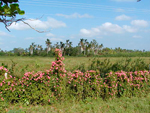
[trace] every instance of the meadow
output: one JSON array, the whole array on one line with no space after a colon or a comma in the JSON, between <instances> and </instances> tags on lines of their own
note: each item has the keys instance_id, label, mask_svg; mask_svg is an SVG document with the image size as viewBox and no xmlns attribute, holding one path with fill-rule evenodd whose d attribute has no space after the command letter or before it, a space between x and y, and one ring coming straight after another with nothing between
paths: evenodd
<instances>
[{"instance_id":1,"label":"meadow","mask_svg":"<svg viewBox=\"0 0 150 113\"><path fill-rule=\"evenodd\" d=\"M4 112L14 113L15 112L20 112L24 113L29 112L33 113L36 112L59 112L63 113L88 112L98 112L102 113L109 112L134 112L138 113L139 112L148 113L149 111L150 86L149 85L150 72L149 71L150 57L140 57L142 58L134 57L130 58L120 57L112 57L108 58L98 57L67 57L63 58L60 51L56 50L56 58L50 57L0 57L0 64L2 65L0 68L0 82L1 80L0 87L1 87L0 92L0 106L1 104L0 110ZM5 75L6 72L9 75Z\"/></svg>"},{"instance_id":2,"label":"meadow","mask_svg":"<svg viewBox=\"0 0 150 113\"><path fill-rule=\"evenodd\" d=\"M36 71L34 72L40 71L44 71L50 68L51 66L51 62L55 60L55 57L44 57L36 56L32 57L22 56L0 56L0 65L3 65L7 67L11 70L12 70L14 75L17 76L22 76L25 72L32 71ZM108 60L110 60L111 63L115 63L117 62L124 61L128 58L126 57L63 57L66 59L63 61L65 65L65 69L69 71L72 71L81 68L84 64L84 66L87 71L87 67L92 63L93 59L97 59L101 61ZM150 57L130 57L132 61L135 61L139 59L141 60L146 64L150 64Z\"/></svg>"},{"instance_id":3,"label":"meadow","mask_svg":"<svg viewBox=\"0 0 150 113\"><path fill-rule=\"evenodd\" d=\"M96 100L92 99L87 99L85 102L81 101L69 100L64 102L58 103L52 104L54 105L49 105L43 106L39 105L33 106L34 105L28 106L27 106L20 104L11 105L4 110L9 112L7 113L149 113L150 111L149 107L150 107L149 103L150 95L146 96L148 97L131 97L133 98L123 97L118 99L118 98L111 100L109 100L105 101L100 98Z\"/></svg>"}]
</instances>

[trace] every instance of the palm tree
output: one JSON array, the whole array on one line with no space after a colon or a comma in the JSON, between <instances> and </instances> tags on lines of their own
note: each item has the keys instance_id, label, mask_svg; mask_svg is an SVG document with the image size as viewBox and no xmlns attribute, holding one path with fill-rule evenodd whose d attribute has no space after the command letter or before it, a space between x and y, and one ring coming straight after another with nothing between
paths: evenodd
<instances>
[{"instance_id":1,"label":"palm tree","mask_svg":"<svg viewBox=\"0 0 150 113\"><path fill-rule=\"evenodd\" d=\"M72 48L72 42L69 42L69 49L68 56L69 56L71 48Z\"/></svg>"},{"instance_id":2,"label":"palm tree","mask_svg":"<svg viewBox=\"0 0 150 113\"><path fill-rule=\"evenodd\" d=\"M59 42L56 42L55 47L55 48L59 49Z\"/></svg>"},{"instance_id":3,"label":"palm tree","mask_svg":"<svg viewBox=\"0 0 150 113\"><path fill-rule=\"evenodd\" d=\"M88 42L86 38L84 41L84 55L85 55L87 51L87 47L89 43Z\"/></svg>"},{"instance_id":4,"label":"palm tree","mask_svg":"<svg viewBox=\"0 0 150 113\"><path fill-rule=\"evenodd\" d=\"M91 48L94 54L97 54L98 52L98 48L99 46L96 40L94 38L91 42Z\"/></svg>"},{"instance_id":5,"label":"palm tree","mask_svg":"<svg viewBox=\"0 0 150 113\"><path fill-rule=\"evenodd\" d=\"M51 44L52 44L48 38L45 42L46 42L47 50L47 55L48 53L51 49Z\"/></svg>"},{"instance_id":6,"label":"palm tree","mask_svg":"<svg viewBox=\"0 0 150 113\"><path fill-rule=\"evenodd\" d=\"M69 42L69 48L73 47L72 46L72 42Z\"/></svg>"},{"instance_id":7,"label":"palm tree","mask_svg":"<svg viewBox=\"0 0 150 113\"><path fill-rule=\"evenodd\" d=\"M101 52L102 47L103 49L103 44L102 44L98 46L98 47Z\"/></svg>"},{"instance_id":8,"label":"palm tree","mask_svg":"<svg viewBox=\"0 0 150 113\"><path fill-rule=\"evenodd\" d=\"M63 54L65 46L66 45L62 42L60 42L60 49L62 53Z\"/></svg>"},{"instance_id":9,"label":"palm tree","mask_svg":"<svg viewBox=\"0 0 150 113\"><path fill-rule=\"evenodd\" d=\"M37 49L37 53L39 54L41 50L42 46L38 44Z\"/></svg>"},{"instance_id":10,"label":"palm tree","mask_svg":"<svg viewBox=\"0 0 150 113\"><path fill-rule=\"evenodd\" d=\"M89 53L92 47L91 43L87 42L86 48L87 54Z\"/></svg>"},{"instance_id":11,"label":"palm tree","mask_svg":"<svg viewBox=\"0 0 150 113\"><path fill-rule=\"evenodd\" d=\"M84 38L80 39L80 41L78 45L80 46L80 48L81 54L84 50L84 39L82 39Z\"/></svg>"},{"instance_id":12,"label":"palm tree","mask_svg":"<svg viewBox=\"0 0 150 113\"><path fill-rule=\"evenodd\" d=\"M66 48L70 47L69 46L69 40L66 40Z\"/></svg>"},{"instance_id":13,"label":"palm tree","mask_svg":"<svg viewBox=\"0 0 150 113\"><path fill-rule=\"evenodd\" d=\"M30 54L33 55L34 45L34 43L32 43L29 48Z\"/></svg>"},{"instance_id":14,"label":"palm tree","mask_svg":"<svg viewBox=\"0 0 150 113\"><path fill-rule=\"evenodd\" d=\"M64 56L66 54L67 50L69 47L69 40L66 40L65 46L64 49Z\"/></svg>"}]
</instances>

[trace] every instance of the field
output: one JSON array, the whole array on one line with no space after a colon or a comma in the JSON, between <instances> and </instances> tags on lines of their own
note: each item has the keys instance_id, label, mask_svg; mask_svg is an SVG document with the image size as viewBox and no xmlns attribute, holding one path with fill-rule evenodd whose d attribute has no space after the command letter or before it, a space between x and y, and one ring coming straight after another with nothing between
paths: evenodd
<instances>
[{"instance_id":1,"label":"field","mask_svg":"<svg viewBox=\"0 0 150 113\"><path fill-rule=\"evenodd\" d=\"M42 106L26 106L19 104L14 105L10 105L6 110L10 112L7 113L149 113L150 111L150 105L149 103L150 95L146 96L148 97L137 98L139 97L133 97L131 98L125 97L117 99L104 101L104 100L101 99L95 100L90 99L85 102L79 101L79 102L72 100L61 103L57 103L52 105Z\"/></svg>"},{"instance_id":2,"label":"field","mask_svg":"<svg viewBox=\"0 0 150 113\"><path fill-rule=\"evenodd\" d=\"M18 96L15 98L12 96L17 94L13 91L11 95L7 100L8 95L6 91L7 84L4 85L4 89L0 90L6 95L5 97L7 101L11 99L11 102L2 102L2 106L1 106L0 110L11 113L27 113L25 112L36 113L44 112L51 113L58 113L56 112L65 113L81 113L85 112L90 113L94 112L97 113L118 113L122 112L135 113L149 113L149 106L150 108L149 99L150 99L149 86L147 82L142 83L137 81L132 83L141 84L142 87L141 90L135 86L133 93L131 92L133 88L127 88L128 82L122 82L118 88L124 88L121 96L118 89L115 90L119 92L113 96L109 96L107 92L102 93L100 99L95 92L100 93L97 86L90 85L85 83L85 87L89 87L86 92L89 94L81 94L80 90L83 88L82 84L77 83L78 86L76 90L72 89L63 88L66 90L60 90L59 87L55 93L54 89L55 85L65 86L69 88L76 85L76 79L81 82L79 78L74 79L71 83L68 84L68 82L64 83L65 78L60 78L60 81L54 81L59 83L54 85L52 81L52 86L48 86L46 90L50 92L51 95L55 94L55 97L51 97L52 102L45 104L45 99L50 97L42 97L40 93L42 92L44 95L43 88L44 84L39 84L39 82L31 81L25 81L28 83L23 83L26 90L28 92L27 95L21 92L19 92L21 87L16 85L16 91ZM120 57L113 57L107 58L99 57L101 58L95 57L96 58L90 57L65 57L65 60L63 62L68 73L69 71L72 72L75 70L82 70L82 73L86 75L85 70L96 69L97 63L96 65L92 65L95 61L99 63L100 67L104 65L103 69L109 72L105 66L110 66L108 62L109 60L113 64L123 61L123 66L128 67L132 67L129 65L127 63L131 64L135 63L134 67L135 66L140 67L135 69L143 69L143 68L138 65L146 66L142 71L144 71L146 67L148 71L150 62L150 57L140 57L142 58L134 57L130 58ZM25 73L34 71L34 73L41 71L39 74L46 71L53 67L52 65L52 61L56 61L54 57L4 57L0 56L0 64L6 67L10 71L11 75L15 77L19 77L18 79L14 78L14 81L12 78L12 83L17 82L21 77L25 77L24 75ZM58 74L49 75L51 77L55 78L61 76L59 74L64 73L64 71L60 71L54 70ZM113 78L109 77L111 78L106 77L105 79L110 80L109 85L113 85ZM95 78L89 78L92 84L97 83ZM27 97L36 99L34 101L31 99L27 100ZM33 88L38 88L39 91L33 90ZM149 75L146 75L148 81L149 83ZM29 86L27 85L32 82L33 85ZM21 95L25 96L20 98L17 97ZM102 87L106 90L105 84ZM63 96L61 97L59 96L59 92ZM63 67L59 66L58 65L58 69ZM42 78L43 82L46 78ZM136 76L141 78L141 75ZM65 93L70 93L70 97L69 95ZM122 66L119 63L118 66ZM95 89L91 91L91 88ZM110 93L114 91L110 90ZM31 95L35 93L35 96ZM67 85L72 85L71 87ZM123 94L124 90L126 92ZM33 91L33 92L30 96L30 94ZM98 62L101 61L101 63ZM69 78L69 73L68 76ZM18 91L17 89L18 86Z\"/></svg>"},{"instance_id":3,"label":"field","mask_svg":"<svg viewBox=\"0 0 150 113\"><path fill-rule=\"evenodd\" d=\"M4 63L4 65L7 65L9 69L10 68L11 68L13 64L14 66L14 73L15 75L19 75L24 74L24 70L25 72L30 71L36 71L34 72L40 71L44 71L50 68L51 64L51 62L55 60L55 57L23 57L15 56L17 57L12 56L6 57L1 56L0 59L0 64ZM87 67L91 62L94 58L93 57L65 57L64 63L65 65L66 70L71 70L71 71L76 69L82 65L83 63L85 66L86 69ZM99 60L104 61L104 59L109 59L110 61L110 62L114 63L118 61L123 61L127 58L125 57L106 57L108 58L104 57L94 57ZM150 57L141 57L140 59L142 59L146 64L150 64ZM138 59L140 58L138 57L131 57L131 58L133 61Z\"/></svg>"}]
</instances>

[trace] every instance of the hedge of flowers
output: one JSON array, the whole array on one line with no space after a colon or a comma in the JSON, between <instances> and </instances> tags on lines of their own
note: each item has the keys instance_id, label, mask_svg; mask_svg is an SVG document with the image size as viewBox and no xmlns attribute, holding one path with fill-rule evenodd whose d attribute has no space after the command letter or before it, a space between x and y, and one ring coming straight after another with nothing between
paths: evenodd
<instances>
[{"instance_id":1,"label":"hedge of flowers","mask_svg":"<svg viewBox=\"0 0 150 113\"><path fill-rule=\"evenodd\" d=\"M94 70L90 70L84 73L79 70L76 70L72 72L67 72L63 63L64 58L62 56L62 52L58 49L56 49L55 52L56 58L54 62L52 62L52 64L49 70L43 71L45 72L40 71L36 73L34 72L26 72L22 78L16 78L15 76L11 76L6 68L2 66L0 68L0 101L4 101L12 103L19 102L21 102L25 104L48 104L52 103L56 101L62 101L72 97L76 97L74 98L83 100L87 98L88 97L95 99L100 97L104 99L125 96L131 96L150 93L149 92L150 84L149 85L150 71L144 71L126 72L122 71L116 72L111 72L107 74L105 78L101 78L100 73L98 73Z\"/></svg>"}]
</instances>

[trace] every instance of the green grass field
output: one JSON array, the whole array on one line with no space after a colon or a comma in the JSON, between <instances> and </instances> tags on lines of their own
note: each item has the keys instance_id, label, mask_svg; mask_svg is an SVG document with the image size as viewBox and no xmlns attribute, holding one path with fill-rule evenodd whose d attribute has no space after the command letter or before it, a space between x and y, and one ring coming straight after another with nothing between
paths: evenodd
<instances>
[{"instance_id":1,"label":"green grass field","mask_svg":"<svg viewBox=\"0 0 150 113\"><path fill-rule=\"evenodd\" d=\"M150 95L147 95L147 97L140 97L142 98L134 97L130 98L126 97L118 98L111 100L103 101L105 100L99 99L96 100L88 99L84 102L82 101L69 100L65 102L57 103L47 106L49 105L43 106L39 105L33 106L26 106L18 104L9 106L9 107L4 110L6 111L7 109L8 113L149 113L150 111L150 104L149 99L150 101Z\"/></svg>"},{"instance_id":2,"label":"green grass field","mask_svg":"<svg viewBox=\"0 0 150 113\"><path fill-rule=\"evenodd\" d=\"M44 71L50 68L51 64L51 62L55 60L55 58L53 57L13 57L15 56L11 57L12 56L8 57L2 57L1 55L0 60L0 66L3 62L6 66L7 64L9 69L10 68L12 67L12 64L15 64L14 69L14 74L17 75L21 75L25 73L23 72L32 71L36 71L34 72L40 71ZM78 68L81 64L85 64L85 68L90 64L92 59L95 59L92 57L65 57L64 63L65 65L66 70L74 70ZM123 57L109 57L106 59L111 59L109 60L113 63L117 61L125 60L127 58ZM141 59L143 59L145 63L150 64L150 57L141 57ZM99 57L101 58L97 58L99 59L103 61L103 60L107 58L103 57ZM140 57L133 57L130 59L135 60L139 58ZM94 57L96 58L98 57Z\"/></svg>"},{"instance_id":3,"label":"green grass field","mask_svg":"<svg viewBox=\"0 0 150 113\"><path fill-rule=\"evenodd\" d=\"M150 111L150 101L149 103L150 98L150 94L145 97L144 96L140 97L130 97L132 98L126 97L116 98L112 100L105 100L105 101L100 98L96 100L91 99L89 98L83 101L78 101L74 99L65 101L60 103L58 102L51 105L44 105L46 106L39 105L32 105L26 106L18 103L14 105L10 104L10 106L8 103L3 111L7 111L9 113L149 113ZM50 68L51 64L51 62L55 60L55 58L53 57L0 57L0 65L4 64L4 65L8 66L8 69L12 69L13 70L13 74L17 76L23 76L24 73L30 71L36 71L34 72L40 71L44 71ZM77 69L80 65L85 64L86 68L91 62L94 58L90 57L65 57L64 63L65 65L66 70L72 70L70 71ZM107 58L113 63L117 61L125 60L127 58L123 57L109 57L111 58ZM147 64L150 64L150 57L142 57L143 61ZM132 57L132 61L138 59L138 57ZM103 61L106 58L102 57L104 58L98 58Z\"/></svg>"}]
</instances>

